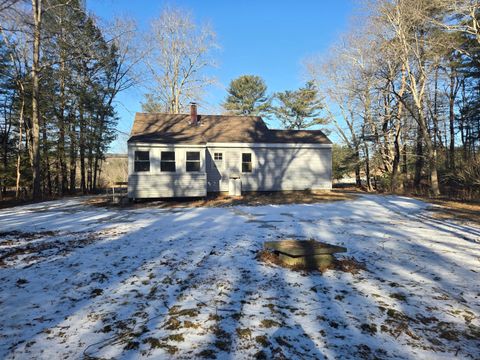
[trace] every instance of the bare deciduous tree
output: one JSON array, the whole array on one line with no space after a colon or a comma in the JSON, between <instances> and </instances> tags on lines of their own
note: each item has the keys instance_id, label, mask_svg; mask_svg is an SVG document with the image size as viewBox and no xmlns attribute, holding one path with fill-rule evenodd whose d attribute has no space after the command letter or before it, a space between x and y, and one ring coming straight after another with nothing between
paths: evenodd
<instances>
[{"instance_id":1,"label":"bare deciduous tree","mask_svg":"<svg viewBox=\"0 0 480 360\"><path fill-rule=\"evenodd\" d=\"M39 107L40 88L39 85L40 59L41 34L42 18L42 0L32 0L32 11L34 27L33 32L33 59L31 68L32 88L32 128L31 132L33 165L32 169L33 185L33 200L39 200L41 195L41 181L39 133L40 112Z\"/></svg>"},{"instance_id":2,"label":"bare deciduous tree","mask_svg":"<svg viewBox=\"0 0 480 360\"><path fill-rule=\"evenodd\" d=\"M204 24L198 25L194 22L190 13L181 9L167 8L161 13L160 17L151 23L151 34L148 39L147 45L151 50L145 60L146 66L149 71L148 87L150 92L147 96L144 109L162 110L169 113L180 113L190 101L199 99L205 87L213 83L213 79L205 74L204 69L215 65L210 53L217 47L215 34L211 27Z\"/></svg>"}]
</instances>

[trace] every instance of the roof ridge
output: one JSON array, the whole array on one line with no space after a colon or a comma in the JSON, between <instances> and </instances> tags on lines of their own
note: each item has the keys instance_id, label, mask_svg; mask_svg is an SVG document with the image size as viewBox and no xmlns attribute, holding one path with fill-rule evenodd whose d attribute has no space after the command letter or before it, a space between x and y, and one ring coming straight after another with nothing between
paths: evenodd
<instances>
[{"instance_id":1,"label":"roof ridge","mask_svg":"<svg viewBox=\"0 0 480 360\"><path fill-rule=\"evenodd\" d=\"M198 114L199 116L204 117L226 117L245 118L263 118L259 115L245 115L215 114ZM141 112L137 112L136 111L135 116L139 115L158 116L190 116L190 114L188 113L180 113L176 114L172 113L157 113Z\"/></svg>"}]
</instances>

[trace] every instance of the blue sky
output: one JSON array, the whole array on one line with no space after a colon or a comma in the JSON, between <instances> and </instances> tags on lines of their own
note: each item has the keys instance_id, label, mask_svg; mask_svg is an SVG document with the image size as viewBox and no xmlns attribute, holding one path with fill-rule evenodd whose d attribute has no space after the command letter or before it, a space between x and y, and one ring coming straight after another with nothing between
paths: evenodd
<instances>
[{"instance_id":1,"label":"blue sky","mask_svg":"<svg viewBox=\"0 0 480 360\"><path fill-rule=\"evenodd\" d=\"M196 22L209 22L217 34L220 49L215 53L218 66L209 72L217 78L218 84L209 89L204 102L200 104L200 112L218 108L226 95L226 88L231 80L243 74L259 75L266 81L269 92L275 92L299 88L304 82L301 63L304 58L313 54L326 53L342 32L346 31L354 10L354 0L265 1L257 0L234 1L206 0L180 0L167 2L158 0L87 0L87 8L96 15L107 20L117 16L126 16L136 19L140 29L147 30L152 19L158 16L165 5L178 7L190 10ZM135 112L141 111L141 102L145 91L141 86L126 91L118 97L117 109L120 119L118 129L124 132L130 132ZM125 137L121 135L111 148L111 152L122 152L126 150ZM268 124L272 127L279 127L278 122L272 121Z\"/></svg>"}]
</instances>

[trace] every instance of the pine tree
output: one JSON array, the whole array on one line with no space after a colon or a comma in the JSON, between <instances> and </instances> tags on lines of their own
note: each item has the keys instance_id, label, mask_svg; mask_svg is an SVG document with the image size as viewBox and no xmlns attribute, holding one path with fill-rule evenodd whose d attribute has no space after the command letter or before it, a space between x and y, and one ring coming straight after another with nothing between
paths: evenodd
<instances>
[{"instance_id":1,"label":"pine tree","mask_svg":"<svg viewBox=\"0 0 480 360\"><path fill-rule=\"evenodd\" d=\"M267 87L264 81L261 77L253 75L242 75L239 78L232 80L227 90L228 95L223 105L224 109L233 114L238 115L263 115L267 113L271 106L271 99L266 95Z\"/></svg>"},{"instance_id":2,"label":"pine tree","mask_svg":"<svg viewBox=\"0 0 480 360\"><path fill-rule=\"evenodd\" d=\"M318 117L323 107L322 101L319 97L318 91L313 81L308 81L304 87L294 91L287 91L278 93L274 96L278 103L279 104L273 107L273 113L282 123L285 128L290 129L305 129L317 124L325 124L326 120Z\"/></svg>"}]
</instances>

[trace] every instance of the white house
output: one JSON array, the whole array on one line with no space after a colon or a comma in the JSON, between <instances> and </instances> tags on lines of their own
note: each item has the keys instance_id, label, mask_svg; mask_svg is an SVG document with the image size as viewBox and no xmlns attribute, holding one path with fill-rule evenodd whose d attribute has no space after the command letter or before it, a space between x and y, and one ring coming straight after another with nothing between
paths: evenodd
<instances>
[{"instance_id":1,"label":"white house","mask_svg":"<svg viewBox=\"0 0 480 360\"><path fill-rule=\"evenodd\" d=\"M137 113L128 144L128 197L133 198L193 197L205 196L210 192L227 192L233 178L239 179L242 191L265 191L310 190L331 189L332 161L332 144L321 130L270 130L260 117L250 116L197 115L196 104L191 105L191 114L157 114Z\"/></svg>"}]
</instances>

